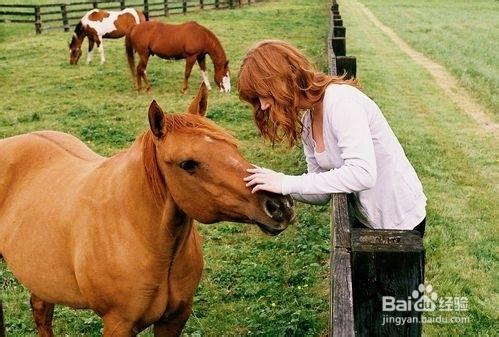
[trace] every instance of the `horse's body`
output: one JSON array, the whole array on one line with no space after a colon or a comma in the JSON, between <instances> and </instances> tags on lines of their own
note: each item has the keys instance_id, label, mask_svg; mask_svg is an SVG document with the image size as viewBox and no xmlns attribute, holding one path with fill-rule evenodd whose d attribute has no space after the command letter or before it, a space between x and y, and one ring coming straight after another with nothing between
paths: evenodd
<instances>
[{"instance_id":1,"label":"horse's body","mask_svg":"<svg viewBox=\"0 0 499 337\"><path fill-rule=\"evenodd\" d=\"M85 37L88 38L89 47L87 57L87 63L91 62L93 48L96 43L99 50L102 65L105 61L104 51L102 41L103 38L110 38L114 39L123 37L131 26L146 21L146 18L143 12L130 8L119 11L108 11L100 9L93 9L85 14L75 28L72 39L69 46L70 50L70 64L76 64L81 56L81 46Z\"/></svg>"},{"instance_id":2,"label":"horse's body","mask_svg":"<svg viewBox=\"0 0 499 337\"><path fill-rule=\"evenodd\" d=\"M31 303L38 331L41 336L52 336L51 322L54 304L63 304L78 308L91 308L104 319L104 336L132 336L153 323L156 336L177 336L191 313L192 299L202 273L203 262L200 238L192 219L207 223L229 220L259 224L264 231L274 234L284 230L293 217L292 205L283 197L261 193L252 194L242 180L250 164L242 158L232 140L224 131L202 117L188 114L165 116L153 101L149 113L151 129L138 138L129 149L109 158L98 156L76 138L63 133L47 131L12 137L0 141L0 253L14 274L32 292Z\"/></svg>"},{"instance_id":3,"label":"horse's body","mask_svg":"<svg viewBox=\"0 0 499 337\"><path fill-rule=\"evenodd\" d=\"M186 59L186 63L182 90L186 94L188 87L188 79L196 60L200 67L203 81L210 90L210 85L206 68L206 54L210 55L214 65L214 79L221 92L229 92L231 88L228 61L224 50L220 42L213 32L195 22L191 22L175 25L152 21L148 21L132 27L126 35L126 51L131 73L138 90L141 91L143 78L147 90L151 89L146 74L146 68L150 54L165 59ZM140 59L135 69L134 51L138 53Z\"/></svg>"}]
</instances>

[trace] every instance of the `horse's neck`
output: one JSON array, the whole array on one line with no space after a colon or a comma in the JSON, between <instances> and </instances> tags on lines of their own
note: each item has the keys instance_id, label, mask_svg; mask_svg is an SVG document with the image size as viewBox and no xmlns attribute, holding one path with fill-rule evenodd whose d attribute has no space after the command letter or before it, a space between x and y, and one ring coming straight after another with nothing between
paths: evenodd
<instances>
[{"instance_id":1,"label":"horse's neck","mask_svg":"<svg viewBox=\"0 0 499 337\"><path fill-rule=\"evenodd\" d=\"M163 248L165 248L165 252L169 261L172 261L188 240L194 227L193 226L193 220L180 210L170 195L168 195L163 210L163 214L161 223L167 235L167 239L163 244Z\"/></svg>"},{"instance_id":2,"label":"horse's neck","mask_svg":"<svg viewBox=\"0 0 499 337\"><path fill-rule=\"evenodd\" d=\"M207 52L210 56L215 66L224 66L227 60L227 58L224 50L220 42L217 38L212 32L208 31L206 32L207 36Z\"/></svg>"},{"instance_id":3,"label":"horse's neck","mask_svg":"<svg viewBox=\"0 0 499 337\"><path fill-rule=\"evenodd\" d=\"M151 232L151 237L157 244L168 247L173 243L172 250L189 234L192 227L192 219L180 210L166 188L166 184L156 163L155 151L155 147L152 140L152 135L148 132L139 138L127 152L127 155L139 162L134 164L134 168L138 173L139 178L134 183L140 182L140 191L149 191L143 196L148 208L153 222ZM159 228L159 235L157 234Z\"/></svg>"}]
</instances>

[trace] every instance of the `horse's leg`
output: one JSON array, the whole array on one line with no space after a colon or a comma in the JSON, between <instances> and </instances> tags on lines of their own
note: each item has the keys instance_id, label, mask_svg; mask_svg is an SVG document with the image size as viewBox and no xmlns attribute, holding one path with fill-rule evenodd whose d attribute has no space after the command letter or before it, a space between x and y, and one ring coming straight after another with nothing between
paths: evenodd
<instances>
[{"instance_id":1,"label":"horse's leg","mask_svg":"<svg viewBox=\"0 0 499 337\"><path fill-rule=\"evenodd\" d=\"M30 302L34 319L36 324L37 329L39 337L53 337L52 325L54 306L54 304L46 302L42 300L35 295L31 294Z\"/></svg>"},{"instance_id":2,"label":"horse's leg","mask_svg":"<svg viewBox=\"0 0 499 337\"><path fill-rule=\"evenodd\" d=\"M186 63L184 77L183 86L182 90L184 94L186 94L188 89L188 79L190 75L194 64L195 64L196 60L196 56L195 55L193 56L188 56L186 59Z\"/></svg>"},{"instance_id":3,"label":"horse's leg","mask_svg":"<svg viewBox=\"0 0 499 337\"><path fill-rule=\"evenodd\" d=\"M149 54L147 51L144 53L139 53L140 59L140 60L137 66L137 88L139 92L141 89L141 81L143 77L143 79L145 84L145 88L147 92L149 92L151 88L150 84L147 78L146 70L149 56Z\"/></svg>"},{"instance_id":4,"label":"horse's leg","mask_svg":"<svg viewBox=\"0 0 499 337\"><path fill-rule=\"evenodd\" d=\"M211 86L210 84L208 75L206 67L206 54L200 54L197 59L199 66L201 70L201 73L203 81L205 84L208 90L211 90Z\"/></svg>"},{"instance_id":5,"label":"horse's leg","mask_svg":"<svg viewBox=\"0 0 499 337\"><path fill-rule=\"evenodd\" d=\"M99 36L97 42L98 49L100 54L100 63L101 65L104 64L105 61L104 50L102 38L103 37Z\"/></svg>"},{"instance_id":6,"label":"horse's leg","mask_svg":"<svg viewBox=\"0 0 499 337\"><path fill-rule=\"evenodd\" d=\"M116 315L110 314L106 314L103 318L103 323L104 327L103 334L104 337L133 337L138 334L133 330L134 327L132 323L128 322L120 317Z\"/></svg>"},{"instance_id":7,"label":"horse's leg","mask_svg":"<svg viewBox=\"0 0 499 337\"><path fill-rule=\"evenodd\" d=\"M94 42L95 43L93 38L89 36L88 39L89 46L88 46L87 63L88 64L90 64L92 59L92 55L94 46Z\"/></svg>"},{"instance_id":8,"label":"horse's leg","mask_svg":"<svg viewBox=\"0 0 499 337\"><path fill-rule=\"evenodd\" d=\"M181 333L186 323L192 312L192 306L188 304L184 309L172 314L167 316L167 318L163 318L158 321L154 323L154 337L161 337L180 336Z\"/></svg>"}]
</instances>

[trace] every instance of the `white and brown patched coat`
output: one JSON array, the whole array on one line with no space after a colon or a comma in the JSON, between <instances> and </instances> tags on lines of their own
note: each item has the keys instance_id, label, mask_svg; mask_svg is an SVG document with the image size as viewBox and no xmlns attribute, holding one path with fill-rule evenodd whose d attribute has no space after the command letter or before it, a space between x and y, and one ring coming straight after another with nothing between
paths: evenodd
<instances>
[{"instance_id":1,"label":"white and brown patched coat","mask_svg":"<svg viewBox=\"0 0 499 337\"><path fill-rule=\"evenodd\" d=\"M132 8L127 8L120 11L109 11L98 9L93 9L85 14L75 28L71 42L69 46L70 54L70 64L76 64L81 56L81 46L85 37L88 37L89 45L87 59L87 63L91 62L94 44L97 44L102 65L105 61L104 51L102 41L103 38L122 38L131 27L136 24L146 21L147 19L142 11L138 11Z\"/></svg>"}]
</instances>

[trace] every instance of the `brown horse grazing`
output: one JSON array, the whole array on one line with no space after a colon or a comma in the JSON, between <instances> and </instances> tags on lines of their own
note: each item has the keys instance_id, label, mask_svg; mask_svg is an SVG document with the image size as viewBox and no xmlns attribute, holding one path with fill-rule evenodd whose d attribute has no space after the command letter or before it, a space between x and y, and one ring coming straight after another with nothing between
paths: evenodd
<instances>
[{"instance_id":1,"label":"brown horse grazing","mask_svg":"<svg viewBox=\"0 0 499 337\"><path fill-rule=\"evenodd\" d=\"M182 90L185 94L188 89L188 79L196 60L200 67L203 80L209 90L211 89L206 68L206 54L210 55L214 65L214 79L221 92L230 92L231 87L228 63L225 52L220 42L213 32L195 22L189 22L176 25L151 21L142 23L131 28L126 35L126 53L133 79L140 92L143 78L146 88L149 92L151 87L146 75L146 69L148 61L150 55L156 55L164 59L186 59L186 63ZM135 69L134 50L138 53L140 60Z\"/></svg>"},{"instance_id":2,"label":"brown horse grazing","mask_svg":"<svg viewBox=\"0 0 499 337\"><path fill-rule=\"evenodd\" d=\"M191 312L192 300L204 267L200 237L193 222L212 223L224 220L257 224L267 234L277 234L284 230L293 218L294 211L289 198L267 193L251 193L242 180L251 164L242 157L233 138L222 129L204 117L207 91L204 87L189 108L191 114L164 114L154 100L149 107L150 129L140 136L129 149L109 158L102 157L94 153L79 140L67 134L49 131L35 132L0 140L0 253L13 273L31 292L31 304L39 336L52 336L52 316L55 303L78 308L90 308L103 318L105 336L133 336L153 323L155 336L176 336L180 334Z\"/></svg>"},{"instance_id":3,"label":"brown horse grazing","mask_svg":"<svg viewBox=\"0 0 499 337\"><path fill-rule=\"evenodd\" d=\"M143 12L130 8L119 11L108 11L100 9L94 9L86 13L75 28L72 39L69 45L70 55L70 64L77 64L82 53L81 46L85 37L88 37L89 44L87 58L87 63L91 62L93 48L96 43L99 50L102 65L105 61L104 51L102 41L103 38L110 38L114 39L123 37L131 26L147 20Z\"/></svg>"}]
</instances>

